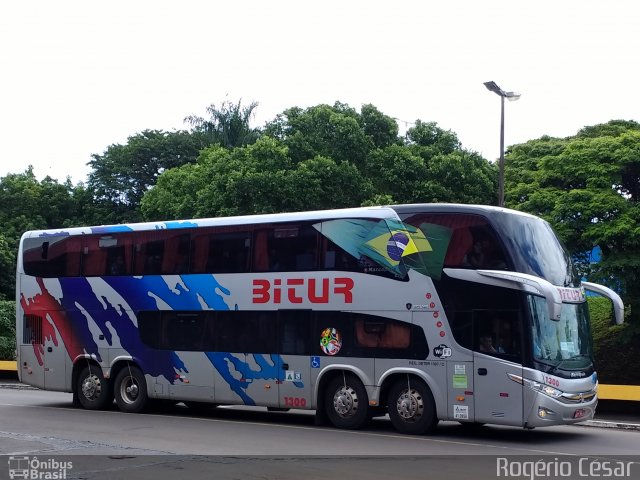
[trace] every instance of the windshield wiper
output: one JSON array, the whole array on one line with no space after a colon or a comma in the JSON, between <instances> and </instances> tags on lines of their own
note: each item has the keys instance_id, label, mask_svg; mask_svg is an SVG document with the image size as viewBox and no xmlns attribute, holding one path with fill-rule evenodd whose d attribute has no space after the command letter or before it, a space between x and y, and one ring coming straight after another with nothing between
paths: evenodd
<instances>
[{"instance_id":1,"label":"windshield wiper","mask_svg":"<svg viewBox=\"0 0 640 480\"><path fill-rule=\"evenodd\" d=\"M581 358L586 358L590 360L592 362L591 356L583 354L577 354L570 357L562 359L551 371L551 375L553 375L560 370L562 365L567 361L574 360Z\"/></svg>"}]
</instances>

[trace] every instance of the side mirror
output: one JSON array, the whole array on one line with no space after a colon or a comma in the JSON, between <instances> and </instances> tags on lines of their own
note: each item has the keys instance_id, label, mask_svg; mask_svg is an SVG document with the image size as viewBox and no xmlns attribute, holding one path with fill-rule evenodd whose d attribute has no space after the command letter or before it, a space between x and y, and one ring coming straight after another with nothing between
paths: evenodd
<instances>
[{"instance_id":1,"label":"side mirror","mask_svg":"<svg viewBox=\"0 0 640 480\"><path fill-rule=\"evenodd\" d=\"M615 292L609 288L602 285L589 282L581 282L585 290L591 291L609 299L613 303L615 323L621 325L624 321L624 305L620 296Z\"/></svg>"}]
</instances>

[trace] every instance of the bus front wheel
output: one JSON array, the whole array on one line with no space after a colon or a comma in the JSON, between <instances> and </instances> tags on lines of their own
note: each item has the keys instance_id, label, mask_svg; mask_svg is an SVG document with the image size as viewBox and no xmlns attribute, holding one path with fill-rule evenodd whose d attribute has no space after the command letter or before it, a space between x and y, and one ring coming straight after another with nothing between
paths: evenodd
<instances>
[{"instance_id":1,"label":"bus front wheel","mask_svg":"<svg viewBox=\"0 0 640 480\"><path fill-rule=\"evenodd\" d=\"M388 400L388 412L392 423L395 429L401 433L417 435L433 432L437 424L437 418L434 400L430 390L426 384L420 380L413 378L401 378L392 387L389 393Z\"/></svg>"},{"instance_id":2,"label":"bus front wheel","mask_svg":"<svg viewBox=\"0 0 640 480\"><path fill-rule=\"evenodd\" d=\"M114 394L116 402L120 410L129 413L136 413L142 411L147 402L147 390L145 378L140 369L134 366L126 366L117 374L114 386Z\"/></svg>"},{"instance_id":3,"label":"bus front wheel","mask_svg":"<svg viewBox=\"0 0 640 480\"><path fill-rule=\"evenodd\" d=\"M112 404L113 398L109 383L104 377L102 373L102 369L96 365L89 365L83 369L78 377L76 389L77 400L82 407L89 410L97 410L106 408L110 402Z\"/></svg>"},{"instance_id":4,"label":"bus front wheel","mask_svg":"<svg viewBox=\"0 0 640 480\"><path fill-rule=\"evenodd\" d=\"M338 428L357 429L363 426L369 418L368 411L368 398L366 390L361 381L354 374L343 374L337 376L330 381L325 391L325 406L326 412L332 424Z\"/></svg>"}]
</instances>

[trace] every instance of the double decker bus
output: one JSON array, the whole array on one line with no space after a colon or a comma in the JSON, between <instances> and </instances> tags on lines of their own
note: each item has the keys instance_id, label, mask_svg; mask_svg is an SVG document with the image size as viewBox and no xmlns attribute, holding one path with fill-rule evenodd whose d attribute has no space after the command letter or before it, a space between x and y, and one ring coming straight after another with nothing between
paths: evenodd
<instances>
[{"instance_id":1,"label":"double decker bus","mask_svg":"<svg viewBox=\"0 0 640 480\"><path fill-rule=\"evenodd\" d=\"M496 207L446 204L419 204L106 226L27 232L21 238L17 268L17 356L20 381L45 389L73 393L74 403L88 409L103 409L115 402L123 412L140 412L151 401L182 402L194 408L222 405L249 405L277 409L315 409L317 419L341 428L359 428L373 416L388 414L393 426L402 433L417 434L432 432L440 419L472 424L502 424L528 428L579 422L593 417L597 402L597 386L585 290L594 290L612 300L617 321L622 322L623 306L619 296L604 286L583 282L575 275L570 258L547 222L531 215Z\"/></svg>"}]
</instances>

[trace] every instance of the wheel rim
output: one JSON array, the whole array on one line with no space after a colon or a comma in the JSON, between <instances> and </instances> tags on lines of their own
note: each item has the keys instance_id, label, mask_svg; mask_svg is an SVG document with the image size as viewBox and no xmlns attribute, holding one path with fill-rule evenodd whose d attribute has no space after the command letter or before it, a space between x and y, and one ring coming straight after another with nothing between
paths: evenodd
<instances>
[{"instance_id":1,"label":"wheel rim","mask_svg":"<svg viewBox=\"0 0 640 480\"><path fill-rule=\"evenodd\" d=\"M120 387L120 395L122 399L125 403L130 404L134 403L137 399L139 395L139 387L137 381L131 376L127 376L122 380Z\"/></svg>"},{"instance_id":2,"label":"wheel rim","mask_svg":"<svg viewBox=\"0 0 640 480\"><path fill-rule=\"evenodd\" d=\"M351 386L343 386L334 394L333 403L335 412L342 418L349 418L355 415L359 406L359 401L357 393Z\"/></svg>"},{"instance_id":3,"label":"wheel rim","mask_svg":"<svg viewBox=\"0 0 640 480\"><path fill-rule=\"evenodd\" d=\"M94 401L99 398L101 393L102 387L100 380L97 375L93 374L89 374L83 381L81 390L83 395L87 400Z\"/></svg>"},{"instance_id":4,"label":"wheel rim","mask_svg":"<svg viewBox=\"0 0 640 480\"><path fill-rule=\"evenodd\" d=\"M398 398L396 405L398 416L408 423L414 423L420 420L424 413L424 400L421 394L414 389L407 389L402 392Z\"/></svg>"}]
</instances>

